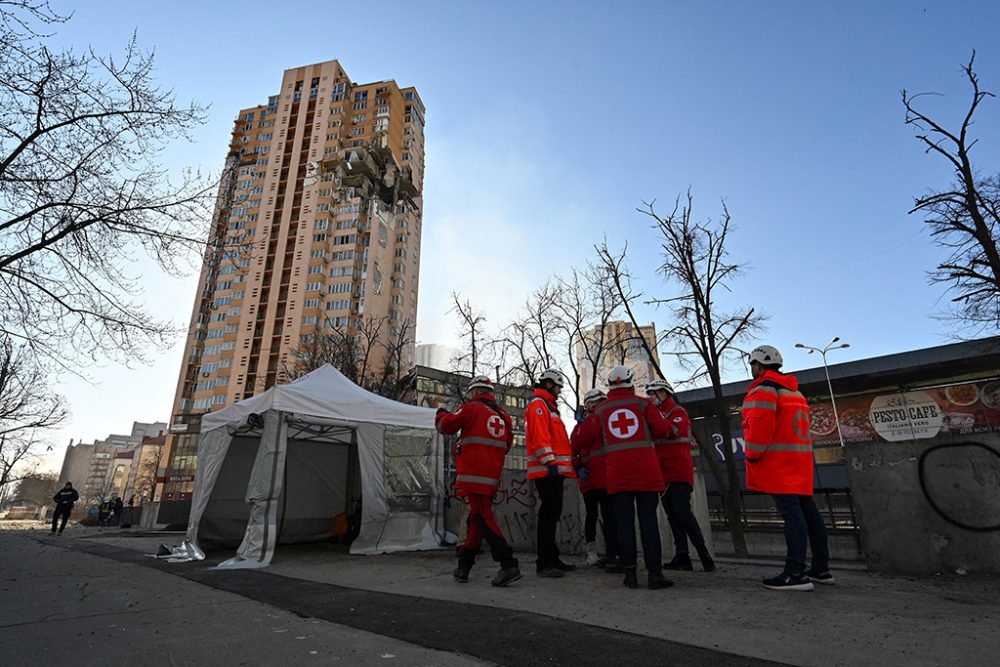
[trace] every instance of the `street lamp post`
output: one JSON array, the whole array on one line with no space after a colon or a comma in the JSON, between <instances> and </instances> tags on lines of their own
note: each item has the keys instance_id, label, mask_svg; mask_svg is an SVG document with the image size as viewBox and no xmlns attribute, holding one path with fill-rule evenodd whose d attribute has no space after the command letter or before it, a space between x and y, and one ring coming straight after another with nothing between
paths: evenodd
<instances>
[{"instance_id":1,"label":"street lamp post","mask_svg":"<svg viewBox=\"0 0 1000 667\"><path fill-rule=\"evenodd\" d=\"M801 343L794 344L796 348L804 349L808 350L808 354L815 352L819 353L822 357L824 370L832 405L840 445L843 451L845 446L840 424L839 417L827 363L826 354L832 350L841 349L849 347L849 343L836 344L840 341L840 337L835 337L823 348L818 348L805 345Z\"/></svg>"}]
</instances>

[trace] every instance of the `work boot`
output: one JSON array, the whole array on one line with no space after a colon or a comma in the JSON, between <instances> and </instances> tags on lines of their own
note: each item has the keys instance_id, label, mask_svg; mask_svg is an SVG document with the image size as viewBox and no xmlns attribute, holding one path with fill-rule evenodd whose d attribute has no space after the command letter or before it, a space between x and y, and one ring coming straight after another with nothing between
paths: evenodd
<instances>
[{"instance_id":1,"label":"work boot","mask_svg":"<svg viewBox=\"0 0 1000 667\"><path fill-rule=\"evenodd\" d=\"M586 559L588 564L593 566L598 564L600 559L598 553L597 554L596 542L588 542L586 545Z\"/></svg>"},{"instance_id":2,"label":"work boot","mask_svg":"<svg viewBox=\"0 0 1000 667\"><path fill-rule=\"evenodd\" d=\"M630 568L625 568L625 576L623 582L625 586L631 589L637 589L638 585L636 569L634 566Z\"/></svg>"},{"instance_id":3,"label":"work boot","mask_svg":"<svg viewBox=\"0 0 1000 667\"><path fill-rule=\"evenodd\" d=\"M557 559L554 566L557 569L564 572L569 572L574 571L577 569L575 565L569 564Z\"/></svg>"},{"instance_id":4,"label":"work boot","mask_svg":"<svg viewBox=\"0 0 1000 667\"><path fill-rule=\"evenodd\" d=\"M666 588L673 586L673 582L665 577L664 576L661 570L652 570L648 572L647 584L648 590L656 590Z\"/></svg>"},{"instance_id":5,"label":"work boot","mask_svg":"<svg viewBox=\"0 0 1000 667\"><path fill-rule=\"evenodd\" d=\"M454 577L457 583L468 583L470 571L474 564L475 560L475 552L463 548L459 551L458 566L454 572Z\"/></svg>"},{"instance_id":6,"label":"work boot","mask_svg":"<svg viewBox=\"0 0 1000 667\"><path fill-rule=\"evenodd\" d=\"M704 572L712 572L716 570L716 566L714 561L707 548L704 547L698 550L699 556Z\"/></svg>"},{"instance_id":7,"label":"work boot","mask_svg":"<svg viewBox=\"0 0 1000 667\"><path fill-rule=\"evenodd\" d=\"M692 571L694 567L688 553L677 553L672 559L672 560L663 564L663 569L678 571Z\"/></svg>"},{"instance_id":8,"label":"work boot","mask_svg":"<svg viewBox=\"0 0 1000 667\"><path fill-rule=\"evenodd\" d=\"M625 572L625 565L621 560L616 558L605 566L604 571L607 573L620 574Z\"/></svg>"},{"instance_id":9,"label":"work boot","mask_svg":"<svg viewBox=\"0 0 1000 667\"><path fill-rule=\"evenodd\" d=\"M491 585L497 587L503 587L523 577L516 562L507 567L502 567L497 574L491 581Z\"/></svg>"}]
</instances>

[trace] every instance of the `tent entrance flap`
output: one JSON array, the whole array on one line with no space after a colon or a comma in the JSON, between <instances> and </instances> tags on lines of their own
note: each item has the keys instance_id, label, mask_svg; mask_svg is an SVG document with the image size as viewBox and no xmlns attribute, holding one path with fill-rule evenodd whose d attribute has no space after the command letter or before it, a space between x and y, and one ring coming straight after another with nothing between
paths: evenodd
<instances>
[{"instance_id":1,"label":"tent entrance flap","mask_svg":"<svg viewBox=\"0 0 1000 667\"><path fill-rule=\"evenodd\" d=\"M353 438L345 442L333 442L289 437L287 444L282 501L279 512L278 544L329 540L335 536L335 521L338 515L350 513L357 500L353 482L359 475L351 466L357 467L357 456L352 454Z\"/></svg>"},{"instance_id":2,"label":"tent entrance flap","mask_svg":"<svg viewBox=\"0 0 1000 667\"><path fill-rule=\"evenodd\" d=\"M260 433L249 433L233 437L229 445L200 521L197 538L202 547L210 548L233 548L239 546L244 534L251 510L245 501L247 482L253 468L260 442Z\"/></svg>"}]
</instances>

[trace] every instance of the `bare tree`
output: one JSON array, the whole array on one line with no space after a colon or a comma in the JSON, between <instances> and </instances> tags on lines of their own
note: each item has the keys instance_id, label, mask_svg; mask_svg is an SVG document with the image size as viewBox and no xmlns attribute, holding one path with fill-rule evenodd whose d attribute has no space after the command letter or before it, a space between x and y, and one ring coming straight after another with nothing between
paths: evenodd
<instances>
[{"instance_id":1,"label":"bare tree","mask_svg":"<svg viewBox=\"0 0 1000 667\"><path fill-rule=\"evenodd\" d=\"M58 491L60 487L60 481L55 473L29 473L19 479L16 487L11 495L12 499L32 501L41 507L52 503L52 498Z\"/></svg>"},{"instance_id":2,"label":"bare tree","mask_svg":"<svg viewBox=\"0 0 1000 667\"><path fill-rule=\"evenodd\" d=\"M606 351L620 363L624 363L629 344L633 342L642 348L648 360L659 377L665 377L658 362L658 356L645 336L641 336L641 327L635 314L635 306L642 301L643 293L634 290L627 262L627 244L618 252L611 251L606 240L595 246L598 257L598 266L603 273L610 287L611 293L618 300L632 327L633 334L612 337L606 341Z\"/></svg>"},{"instance_id":3,"label":"bare tree","mask_svg":"<svg viewBox=\"0 0 1000 667\"><path fill-rule=\"evenodd\" d=\"M382 396L397 399L405 393L404 379L408 369L404 368L406 352L412 348L413 325L408 319L393 327L387 317L357 319L349 326L336 326L329 322L323 331L304 337L302 343L291 352L291 364L285 364L282 370L282 381L288 382L328 363L332 365L354 383Z\"/></svg>"},{"instance_id":4,"label":"bare tree","mask_svg":"<svg viewBox=\"0 0 1000 667\"><path fill-rule=\"evenodd\" d=\"M689 383L709 379L713 392L716 427L727 445L730 439L729 407L722 393L723 369L727 359L743 358L739 344L752 338L762 327L765 317L749 306L728 310L718 304L719 293L731 292L730 283L743 271L743 266L731 261L726 248L732 217L723 201L721 218L717 221L696 222L692 220L693 199L689 191L683 204L679 196L671 212L665 216L658 215L652 202L638 210L653 219L659 235L663 261L658 270L664 279L679 288L678 296L655 301L671 308L672 326L661 335L675 347L672 353L682 367L691 372ZM727 474L723 477L711 452L702 444L703 457L707 460L721 492L736 555L747 554L742 522L742 500L737 468L731 452L726 447L725 466Z\"/></svg>"},{"instance_id":5,"label":"bare tree","mask_svg":"<svg viewBox=\"0 0 1000 667\"><path fill-rule=\"evenodd\" d=\"M44 37L43 31L55 25L66 22L70 17L56 13L47 0L0 0L0 54L11 54L5 57L0 56L0 63L5 63L8 59L15 62L18 58L30 56L33 52L32 45L34 40Z\"/></svg>"},{"instance_id":6,"label":"bare tree","mask_svg":"<svg viewBox=\"0 0 1000 667\"><path fill-rule=\"evenodd\" d=\"M474 307L468 299L463 302L459 293L453 292L451 296L453 305L449 312L457 316L459 327L459 337L463 345L463 349L455 360L459 367L458 371L467 372L471 377L479 374L480 361L484 350L489 342L485 332L486 317L481 311Z\"/></svg>"},{"instance_id":7,"label":"bare tree","mask_svg":"<svg viewBox=\"0 0 1000 667\"><path fill-rule=\"evenodd\" d=\"M153 500L158 468L161 462L163 451L163 446L159 445L152 450L151 455L145 455L145 448L139 448L136 453L141 457L136 463L138 467L131 492L130 498L140 497L140 503Z\"/></svg>"},{"instance_id":8,"label":"bare tree","mask_svg":"<svg viewBox=\"0 0 1000 667\"><path fill-rule=\"evenodd\" d=\"M922 213L937 244L948 251L949 255L930 274L930 282L945 284L953 295L954 311L951 315L976 333L1000 330L1000 252L997 241L1000 230L1000 173L986 174L977 173L969 153L979 141L970 137L975 114L983 100L996 95L980 88L979 79L974 70L975 50L963 71L972 88L971 101L957 131L953 131L916 108L915 103L927 94L910 94L904 89L901 94L906 113L905 122L921 131L916 136L926 147L926 152L942 156L954 170L954 181L947 189L936 190L916 199L910 213Z\"/></svg>"},{"instance_id":9,"label":"bare tree","mask_svg":"<svg viewBox=\"0 0 1000 667\"><path fill-rule=\"evenodd\" d=\"M175 183L158 161L165 145L178 138L186 138L205 118L205 109L197 104L178 105L172 92L161 88L155 79L153 55L142 51L133 37L120 57L103 57L91 51L50 51L36 33L18 41L18 48L0 49L0 309L0 331L29 345L35 354L72 370L81 362L106 357L127 362L143 358L150 344L163 348L177 331L144 309L137 295L140 289L126 268L145 254L166 271L185 271L203 246L206 221L210 219L211 185L197 173L175 174ZM7 34L23 20L59 21L42 2L0 2L0 20Z\"/></svg>"},{"instance_id":10,"label":"bare tree","mask_svg":"<svg viewBox=\"0 0 1000 667\"><path fill-rule=\"evenodd\" d=\"M414 341L413 336L414 326L408 319L402 321L399 325L389 327L387 334L379 343L382 355L382 361L377 373L370 376L366 386L371 392L396 400L401 400L408 388L406 384L408 370L406 353L413 348Z\"/></svg>"},{"instance_id":11,"label":"bare tree","mask_svg":"<svg viewBox=\"0 0 1000 667\"><path fill-rule=\"evenodd\" d=\"M62 398L49 391L49 381L45 372L36 362L27 345L15 343L9 336L3 334L0 338L0 488L18 479L20 474L30 471L30 464L37 458L39 441L38 435L63 423L67 417Z\"/></svg>"},{"instance_id":12,"label":"bare tree","mask_svg":"<svg viewBox=\"0 0 1000 667\"><path fill-rule=\"evenodd\" d=\"M609 325L621 303L608 279L606 272L588 262L585 270L572 269L568 279L557 278L560 286L559 298L553 305L557 323L562 330L561 338L566 348L567 363L573 374L573 394L576 401L574 407L578 412L582 403L582 381L585 377L590 387L596 387L599 382L598 374L602 364L609 352Z\"/></svg>"}]
</instances>

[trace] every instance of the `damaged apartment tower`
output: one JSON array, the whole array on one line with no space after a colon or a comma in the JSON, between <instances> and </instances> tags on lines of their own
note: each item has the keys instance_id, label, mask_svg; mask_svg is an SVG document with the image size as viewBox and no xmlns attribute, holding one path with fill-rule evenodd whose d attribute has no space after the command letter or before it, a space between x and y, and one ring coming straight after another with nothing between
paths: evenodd
<instances>
[{"instance_id":1,"label":"damaged apartment tower","mask_svg":"<svg viewBox=\"0 0 1000 667\"><path fill-rule=\"evenodd\" d=\"M284 71L280 93L269 98L267 104L242 110L236 120L180 372L158 500L188 500L193 489L200 416L261 392L287 377L300 347L334 331L344 340L355 340L362 330L379 339L368 367L384 369L388 363L406 369L412 364L413 327L416 317L422 209L424 107L415 88L400 88L393 80L362 84L352 83L337 60Z\"/></svg>"}]
</instances>

